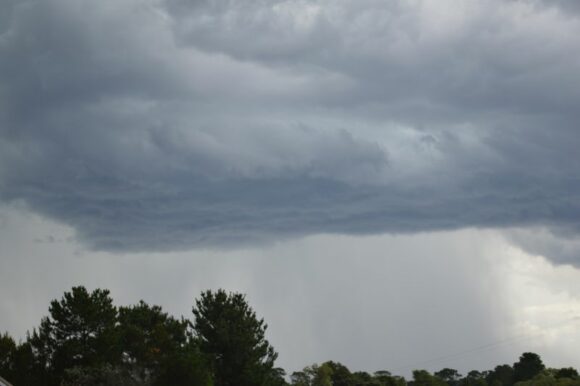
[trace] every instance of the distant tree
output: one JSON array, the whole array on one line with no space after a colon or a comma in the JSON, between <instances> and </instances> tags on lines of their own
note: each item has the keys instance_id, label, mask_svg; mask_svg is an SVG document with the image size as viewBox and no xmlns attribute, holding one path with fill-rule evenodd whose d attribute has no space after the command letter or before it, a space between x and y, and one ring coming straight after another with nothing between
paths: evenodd
<instances>
[{"instance_id":1,"label":"distant tree","mask_svg":"<svg viewBox=\"0 0 580 386\"><path fill-rule=\"evenodd\" d=\"M406 382L404 378L399 376L394 376L388 371L381 370L374 373L373 380L377 385L384 386L406 386Z\"/></svg>"},{"instance_id":2,"label":"distant tree","mask_svg":"<svg viewBox=\"0 0 580 386\"><path fill-rule=\"evenodd\" d=\"M463 386L487 386L486 377L487 379L488 373L486 372L481 372L477 370L472 370L468 372L468 373L462 380L461 378L460 384Z\"/></svg>"},{"instance_id":3,"label":"distant tree","mask_svg":"<svg viewBox=\"0 0 580 386\"><path fill-rule=\"evenodd\" d=\"M283 368L274 368L273 370L268 373L267 378L264 384L270 386L287 386L288 384L285 379L286 373Z\"/></svg>"},{"instance_id":4,"label":"distant tree","mask_svg":"<svg viewBox=\"0 0 580 386\"><path fill-rule=\"evenodd\" d=\"M332 376L333 374L333 367L327 362L321 365L315 364L306 367L301 371L292 373L291 378L291 386L333 386Z\"/></svg>"},{"instance_id":5,"label":"distant tree","mask_svg":"<svg viewBox=\"0 0 580 386\"><path fill-rule=\"evenodd\" d=\"M526 352L521 355L518 362L514 363L513 367L514 371L514 378L515 382L525 381L529 380L533 378L545 369L545 367L539 355L534 353Z\"/></svg>"},{"instance_id":6,"label":"distant tree","mask_svg":"<svg viewBox=\"0 0 580 386\"><path fill-rule=\"evenodd\" d=\"M413 386L446 386L446 383L441 379L431 374L425 370L414 370L412 374L413 374Z\"/></svg>"},{"instance_id":7,"label":"distant tree","mask_svg":"<svg viewBox=\"0 0 580 386\"><path fill-rule=\"evenodd\" d=\"M301 371L292 373L291 378L291 386L325 386L329 385L336 386L406 386L407 384L404 378L399 376L393 376L389 371L378 371L372 374L362 371L352 372L345 366L340 363L331 361L327 361L321 365L314 364L306 367Z\"/></svg>"},{"instance_id":8,"label":"distant tree","mask_svg":"<svg viewBox=\"0 0 580 386\"><path fill-rule=\"evenodd\" d=\"M493 371L491 371L487 379L489 386L512 386L514 383L514 372L513 367L507 364L499 365L495 367Z\"/></svg>"},{"instance_id":9,"label":"distant tree","mask_svg":"<svg viewBox=\"0 0 580 386\"><path fill-rule=\"evenodd\" d=\"M460 380L462 376L457 370L448 368L444 368L444 369L434 373L435 376L440 378L450 386L455 386L459 384L459 380Z\"/></svg>"},{"instance_id":10,"label":"distant tree","mask_svg":"<svg viewBox=\"0 0 580 386\"><path fill-rule=\"evenodd\" d=\"M353 382L355 386L374 386L374 380L372 376L368 373L363 371L357 371L352 373L352 378L354 382Z\"/></svg>"},{"instance_id":11,"label":"distant tree","mask_svg":"<svg viewBox=\"0 0 580 386\"><path fill-rule=\"evenodd\" d=\"M548 371L543 371L531 379L526 381L523 381L516 383L516 386L580 386L580 380L576 379L566 378L557 378Z\"/></svg>"},{"instance_id":12,"label":"distant tree","mask_svg":"<svg viewBox=\"0 0 580 386\"><path fill-rule=\"evenodd\" d=\"M391 373L391 372L384 370L380 370L373 373L373 379L377 384L381 386L394 386L396 385L391 385L391 380L393 377Z\"/></svg>"},{"instance_id":13,"label":"distant tree","mask_svg":"<svg viewBox=\"0 0 580 386\"><path fill-rule=\"evenodd\" d=\"M311 384L311 377L310 375L307 371L303 370L301 371L297 371L292 373L290 377L291 383L292 386L310 386Z\"/></svg>"},{"instance_id":14,"label":"distant tree","mask_svg":"<svg viewBox=\"0 0 580 386\"><path fill-rule=\"evenodd\" d=\"M579 374L577 370L571 367L567 367L569 368L563 368L555 370L554 375L556 379L564 378L573 379L577 379L579 378Z\"/></svg>"},{"instance_id":15,"label":"distant tree","mask_svg":"<svg viewBox=\"0 0 580 386\"><path fill-rule=\"evenodd\" d=\"M557 382L555 378L552 376L545 374L541 374L541 373L526 381L521 381L516 383L517 386L556 386Z\"/></svg>"},{"instance_id":16,"label":"distant tree","mask_svg":"<svg viewBox=\"0 0 580 386\"><path fill-rule=\"evenodd\" d=\"M248 304L244 295L236 293L226 293L223 289L216 292L208 291L202 293L200 299L196 300L193 312L195 318L193 326L198 339L201 352L205 355L212 369L215 386L264 386L270 380L277 354L266 339L265 334L267 327L263 319L258 319L255 313Z\"/></svg>"},{"instance_id":17,"label":"distant tree","mask_svg":"<svg viewBox=\"0 0 580 386\"><path fill-rule=\"evenodd\" d=\"M317 367L312 380L312 386L333 386L332 379L332 375L333 371L331 367L327 363L323 363L323 364Z\"/></svg>"},{"instance_id":18,"label":"distant tree","mask_svg":"<svg viewBox=\"0 0 580 386\"><path fill-rule=\"evenodd\" d=\"M331 369L331 374L330 376L333 386L353 386L354 384L350 370L345 366L338 362L328 361L323 364L327 366Z\"/></svg>"}]
</instances>

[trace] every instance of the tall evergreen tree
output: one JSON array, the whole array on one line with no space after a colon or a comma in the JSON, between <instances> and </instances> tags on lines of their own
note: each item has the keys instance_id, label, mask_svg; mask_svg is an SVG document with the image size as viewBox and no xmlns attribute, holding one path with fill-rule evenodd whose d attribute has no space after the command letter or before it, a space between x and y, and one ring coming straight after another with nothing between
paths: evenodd
<instances>
[{"instance_id":1,"label":"tall evergreen tree","mask_svg":"<svg viewBox=\"0 0 580 386\"><path fill-rule=\"evenodd\" d=\"M0 335L0 375L5 377L9 379L13 379L15 371L15 359L17 348L17 346L13 338L8 335L8 333L3 333L5 334Z\"/></svg>"},{"instance_id":2,"label":"tall evergreen tree","mask_svg":"<svg viewBox=\"0 0 580 386\"><path fill-rule=\"evenodd\" d=\"M72 288L71 292L66 292L60 301L55 300L51 302L49 309L50 316L42 319L39 329L34 331L29 340L33 350L35 359L39 362L38 367L46 369L47 384L59 385L66 369L77 367L101 365L106 363L113 364L119 363L121 353L117 338L116 328L117 310L113 305L108 290L95 289L91 294L83 286Z\"/></svg>"},{"instance_id":3,"label":"tall evergreen tree","mask_svg":"<svg viewBox=\"0 0 580 386\"><path fill-rule=\"evenodd\" d=\"M274 369L274 362L277 357L276 353L265 337L267 326L263 319L258 319L255 313L248 304L244 295L237 293L227 293L221 289L216 292L208 291L202 293L201 298L196 300L193 312L195 317L194 328L202 352L207 358L213 371L215 386L258 386L267 385Z\"/></svg>"},{"instance_id":4,"label":"tall evergreen tree","mask_svg":"<svg viewBox=\"0 0 580 386\"><path fill-rule=\"evenodd\" d=\"M206 385L209 381L207 372L196 344L193 340L188 321L176 319L163 312L160 306L150 306L141 300L137 305L129 307L120 307L118 320L121 345L123 349L123 357L124 365L140 373L140 379L149 379L153 385Z\"/></svg>"}]
</instances>

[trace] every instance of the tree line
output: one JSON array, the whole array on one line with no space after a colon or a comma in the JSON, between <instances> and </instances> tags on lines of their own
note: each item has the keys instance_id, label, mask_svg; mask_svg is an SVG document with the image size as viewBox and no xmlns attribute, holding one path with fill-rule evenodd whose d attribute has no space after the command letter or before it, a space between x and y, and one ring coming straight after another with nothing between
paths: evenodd
<instances>
[{"instance_id":1,"label":"tree line","mask_svg":"<svg viewBox=\"0 0 580 386\"><path fill-rule=\"evenodd\" d=\"M547 369L536 353L524 353L514 365L504 364L487 371L473 370L462 376L457 370L448 368L432 373L425 370L415 370L409 380L385 370L373 372L352 371L342 364L331 361L312 365L293 373L287 378L284 370L274 366L278 355L265 336L267 326L263 319L258 318L243 294L226 292L222 290L202 292L192 307L193 319L175 318L164 312L160 306L150 305L142 301L135 305L116 307L108 290L97 289L91 292L79 285L50 303L48 316L42 318L38 327L29 332L23 341L17 342L7 333L0 335L0 375L17 386L107 386L111 385L218 386L479 386L580 386L580 377L574 368Z\"/></svg>"}]
</instances>

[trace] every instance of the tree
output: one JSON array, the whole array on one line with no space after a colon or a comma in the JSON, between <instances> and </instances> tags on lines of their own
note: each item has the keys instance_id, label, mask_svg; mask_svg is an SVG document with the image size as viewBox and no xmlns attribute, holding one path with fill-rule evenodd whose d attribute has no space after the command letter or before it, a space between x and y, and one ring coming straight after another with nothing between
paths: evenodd
<instances>
[{"instance_id":1,"label":"tree","mask_svg":"<svg viewBox=\"0 0 580 386\"><path fill-rule=\"evenodd\" d=\"M195 318L193 327L199 342L200 350L206 357L212 369L215 386L258 386L267 385L272 373L274 362L277 357L276 353L265 337L267 326L263 319L258 319L255 313L248 304L244 295L237 293L227 293L221 289L216 292L208 291L202 293L201 298L196 300L193 312Z\"/></svg>"},{"instance_id":2,"label":"tree","mask_svg":"<svg viewBox=\"0 0 580 386\"><path fill-rule=\"evenodd\" d=\"M291 386L325 386L329 385L336 386L406 386L407 384L404 378L399 376L393 376L390 372L382 370L376 371L373 375L363 371L352 372L345 366L340 363L331 361L327 361L321 365L315 364L306 367L301 371L292 373L291 378ZM441 381L437 380L436 386L442 386ZM429 374L429 378L436 379Z\"/></svg>"},{"instance_id":3,"label":"tree","mask_svg":"<svg viewBox=\"0 0 580 386\"><path fill-rule=\"evenodd\" d=\"M357 371L352 373L353 385L360 386L373 386L375 385L373 377L368 373L364 371Z\"/></svg>"},{"instance_id":4,"label":"tree","mask_svg":"<svg viewBox=\"0 0 580 386\"><path fill-rule=\"evenodd\" d=\"M284 369L280 368L274 368L270 373L269 371L267 378L264 383L265 384L269 386L288 386L288 385L285 379L286 373Z\"/></svg>"},{"instance_id":5,"label":"tree","mask_svg":"<svg viewBox=\"0 0 580 386\"><path fill-rule=\"evenodd\" d=\"M290 377L292 386L310 386L311 384L311 377L309 373L308 373L305 368L303 371L297 371L292 373Z\"/></svg>"},{"instance_id":6,"label":"tree","mask_svg":"<svg viewBox=\"0 0 580 386\"><path fill-rule=\"evenodd\" d=\"M472 370L459 382L463 386L487 386L486 378L490 374L486 370L485 372L481 372L477 370Z\"/></svg>"},{"instance_id":7,"label":"tree","mask_svg":"<svg viewBox=\"0 0 580 386\"><path fill-rule=\"evenodd\" d=\"M116 386L120 385L127 386L151 386L151 380L142 378L142 374L132 372L131 369L121 366L113 366L108 364L98 366L76 367L65 370L61 386Z\"/></svg>"},{"instance_id":8,"label":"tree","mask_svg":"<svg viewBox=\"0 0 580 386\"><path fill-rule=\"evenodd\" d=\"M15 358L17 347L15 341L6 333L0 336L0 375L1 375L9 379L15 379L13 378L15 371Z\"/></svg>"},{"instance_id":9,"label":"tree","mask_svg":"<svg viewBox=\"0 0 580 386\"><path fill-rule=\"evenodd\" d=\"M333 386L352 386L353 384L352 379L352 375L348 368L339 362L327 361L323 365L330 369L330 375L331 381Z\"/></svg>"},{"instance_id":10,"label":"tree","mask_svg":"<svg viewBox=\"0 0 580 386\"><path fill-rule=\"evenodd\" d=\"M557 378L550 371L546 370L541 372L531 379L526 381L523 381L516 383L516 386L580 386L580 380L567 377Z\"/></svg>"},{"instance_id":11,"label":"tree","mask_svg":"<svg viewBox=\"0 0 580 386\"><path fill-rule=\"evenodd\" d=\"M529 380L533 378L546 368L545 367L539 355L531 352L526 352L521 355L518 362L514 363L513 370L514 368L514 378L515 382L525 381Z\"/></svg>"},{"instance_id":12,"label":"tree","mask_svg":"<svg viewBox=\"0 0 580 386\"><path fill-rule=\"evenodd\" d=\"M0 375L11 382L16 385L41 385L44 383L42 377L37 376L42 372L34 366L34 360L29 343L17 344L6 332L4 335L0 335Z\"/></svg>"},{"instance_id":13,"label":"tree","mask_svg":"<svg viewBox=\"0 0 580 386\"><path fill-rule=\"evenodd\" d=\"M52 300L49 309L50 317L43 318L38 330L34 330L32 335L29 339L38 368L42 368L46 370L44 383L57 385L61 383L65 370L76 367L93 366L108 364L114 365L120 362L120 351L116 331L117 310L113 305L108 290L95 289L91 294L83 286L72 288L71 292L66 292L60 301Z\"/></svg>"},{"instance_id":14,"label":"tree","mask_svg":"<svg viewBox=\"0 0 580 386\"><path fill-rule=\"evenodd\" d=\"M424 370L415 370L412 372L413 376L413 382L414 386L446 386L444 381L438 377L431 375L428 371Z\"/></svg>"},{"instance_id":15,"label":"tree","mask_svg":"<svg viewBox=\"0 0 580 386\"><path fill-rule=\"evenodd\" d=\"M450 386L454 386L458 384L462 376L461 375L457 370L448 368L445 368L433 374L437 377L438 377L444 381Z\"/></svg>"},{"instance_id":16,"label":"tree","mask_svg":"<svg viewBox=\"0 0 580 386\"><path fill-rule=\"evenodd\" d=\"M183 319L178 320L163 312L160 306L150 306L141 300L137 305L128 307L120 307L118 316L120 341L123 351L123 360L125 367L130 369L134 373L139 373L139 379L148 380L153 384L160 385L206 385L209 381L209 375L206 370L198 349L193 340L189 322Z\"/></svg>"},{"instance_id":17,"label":"tree","mask_svg":"<svg viewBox=\"0 0 580 386\"><path fill-rule=\"evenodd\" d=\"M293 386L333 386L334 384L332 377L333 373L333 367L329 364L334 362L326 362L321 365L315 364L305 367L302 371L294 372L291 376L291 381Z\"/></svg>"},{"instance_id":18,"label":"tree","mask_svg":"<svg viewBox=\"0 0 580 386\"><path fill-rule=\"evenodd\" d=\"M333 370L327 363L323 363L322 365L318 366L314 365L313 368L314 371L311 386L333 386L332 377L331 379Z\"/></svg>"},{"instance_id":19,"label":"tree","mask_svg":"<svg viewBox=\"0 0 580 386\"><path fill-rule=\"evenodd\" d=\"M380 370L375 372L373 376L373 385L386 386L406 386L407 384L404 378L400 376L396 376L392 375L389 371L384 370Z\"/></svg>"},{"instance_id":20,"label":"tree","mask_svg":"<svg viewBox=\"0 0 580 386\"><path fill-rule=\"evenodd\" d=\"M492 385L501 386L512 386L514 383L514 372L513 367L507 364L502 365L497 365L494 369L490 374L488 378L488 384L494 386Z\"/></svg>"},{"instance_id":21,"label":"tree","mask_svg":"<svg viewBox=\"0 0 580 386\"><path fill-rule=\"evenodd\" d=\"M557 369L555 372L555 378L558 379L563 378L576 379L580 378L577 370L571 367L567 367L569 368L565 368Z\"/></svg>"},{"instance_id":22,"label":"tree","mask_svg":"<svg viewBox=\"0 0 580 386\"><path fill-rule=\"evenodd\" d=\"M13 358L13 365L14 371L9 379L14 385L45 385L49 379L47 370L44 362L41 362L35 355L32 346L28 340L16 347Z\"/></svg>"}]
</instances>

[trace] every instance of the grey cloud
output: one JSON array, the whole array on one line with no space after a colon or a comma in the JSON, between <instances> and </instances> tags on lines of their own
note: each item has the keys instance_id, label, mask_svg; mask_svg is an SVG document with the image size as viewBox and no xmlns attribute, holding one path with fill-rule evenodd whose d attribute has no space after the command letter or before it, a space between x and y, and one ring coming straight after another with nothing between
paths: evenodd
<instances>
[{"instance_id":1,"label":"grey cloud","mask_svg":"<svg viewBox=\"0 0 580 386\"><path fill-rule=\"evenodd\" d=\"M173 25L178 41L211 52L219 52L241 60L257 61L266 65L299 71L330 72L339 73L352 80L356 86L344 97L349 104L378 103L390 105L418 103L426 107L466 111L473 115L499 110L529 113L531 107L536 112L552 112L557 108L572 108L579 95L577 82L573 76L577 69L575 62L578 57L575 39L566 38L579 28L578 22L534 7L531 1L475 3L459 6L453 2L422 2L340 1L296 2L289 1L236 3L200 1L195 8L180 0L166 0L175 21Z\"/></svg>"},{"instance_id":2,"label":"grey cloud","mask_svg":"<svg viewBox=\"0 0 580 386\"><path fill-rule=\"evenodd\" d=\"M394 233L444 229L540 225L578 231L580 214L578 108L578 51L580 20L531 2L471 3L456 8L451 2L377 2L373 1L305 2L249 2L111 1L33 0L2 5L4 25L0 30L0 196L5 200L22 200L35 210L74 227L79 238L92 248L117 251L180 250L196 247L234 246L321 233Z\"/></svg>"},{"instance_id":3,"label":"grey cloud","mask_svg":"<svg viewBox=\"0 0 580 386\"><path fill-rule=\"evenodd\" d=\"M547 7L551 7L556 9L572 17L577 16L574 12L580 11L580 5L577 1L571 0L540 0L539 3Z\"/></svg>"},{"instance_id":4,"label":"grey cloud","mask_svg":"<svg viewBox=\"0 0 580 386\"><path fill-rule=\"evenodd\" d=\"M559 264L568 264L577 267L580 256L580 238L576 232L571 233L566 229L551 228L553 229L538 228L532 229L512 229L505 232L505 234L509 240L526 252L533 255L538 255L546 257Z\"/></svg>"}]
</instances>

